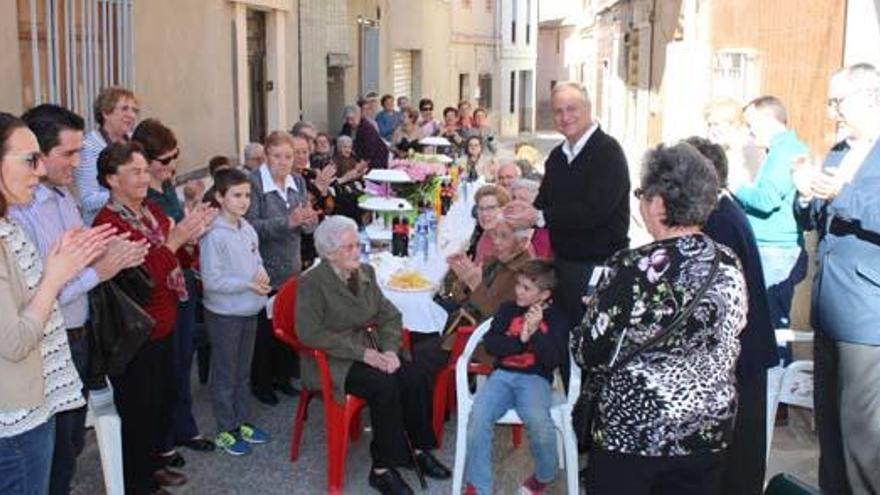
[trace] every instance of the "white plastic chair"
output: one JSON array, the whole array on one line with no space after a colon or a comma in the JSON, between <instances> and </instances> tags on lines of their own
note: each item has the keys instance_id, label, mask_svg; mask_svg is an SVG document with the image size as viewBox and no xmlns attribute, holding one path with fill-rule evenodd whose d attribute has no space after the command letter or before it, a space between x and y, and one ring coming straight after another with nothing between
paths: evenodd
<instances>
[{"instance_id":1,"label":"white plastic chair","mask_svg":"<svg viewBox=\"0 0 880 495\"><path fill-rule=\"evenodd\" d=\"M568 396L558 389L554 389L554 398L551 410L551 416L557 431L557 445L559 450L560 466L566 470L567 492L574 495L579 493L577 442L571 421L571 411L580 392L581 370L571 359ZM474 396L468 384L468 365L477 346L489 329L492 319L490 318L479 326L470 337L461 356L456 364L457 431L452 494L460 494L462 488L466 455L467 429L470 412L473 406ZM514 410L510 409L496 423L514 425L523 423Z\"/></svg>"},{"instance_id":2,"label":"white plastic chair","mask_svg":"<svg viewBox=\"0 0 880 495\"><path fill-rule=\"evenodd\" d=\"M106 495L124 495L124 482L121 433L121 421L114 404L112 388L108 383L108 388L97 391L91 391L88 400L88 414L92 417L91 422L94 426L100 455Z\"/></svg>"},{"instance_id":3,"label":"white plastic chair","mask_svg":"<svg viewBox=\"0 0 880 495\"><path fill-rule=\"evenodd\" d=\"M777 410L780 403L795 405L813 410L813 360L797 360L784 367L780 365L768 370L767 385L767 404L766 433L767 437L766 458L769 460ZM798 342L813 342L813 333L807 331L787 329L776 329L776 340L778 344Z\"/></svg>"}]
</instances>

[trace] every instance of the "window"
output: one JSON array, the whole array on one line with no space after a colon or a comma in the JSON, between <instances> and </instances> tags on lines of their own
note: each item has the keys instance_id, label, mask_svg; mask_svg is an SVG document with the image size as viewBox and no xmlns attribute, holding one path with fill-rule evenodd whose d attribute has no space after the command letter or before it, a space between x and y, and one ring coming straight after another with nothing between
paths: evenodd
<instances>
[{"instance_id":1,"label":"window","mask_svg":"<svg viewBox=\"0 0 880 495\"><path fill-rule=\"evenodd\" d=\"M716 53L713 59L712 70L712 88L713 98L730 98L742 101L747 101L757 95L760 88L760 81L757 57L753 51L747 50L723 50Z\"/></svg>"},{"instance_id":2,"label":"window","mask_svg":"<svg viewBox=\"0 0 880 495\"><path fill-rule=\"evenodd\" d=\"M528 45L530 44L531 20L531 0L527 0L526 7L526 21L525 40L525 44Z\"/></svg>"},{"instance_id":3,"label":"window","mask_svg":"<svg viewBox=\"0 0 880 495\"><path fill-rule=\"evenodd\" d=\"M636 29L624 35L625 50L626 56L625 62L627 71L626 74L626 83L631 86L637 86L639 83L640 70L639 66L640 62L639 54L640 50L640 31Z\"/></svg>"},{"instance_id":4,"label":"window","mask_svg":"<svg viewBox=\"0 0 880 495\"><path fill-rule=\"evenodd\" d=\"M510 75L509 110L511 114L515 113L515 100L516 78L516 72L511 70Z\"/></svg>"},{"instance_id":5,"label":"window","mask_svg":"<svg viewBox=\"0 0 880 495\"><path fill-rule=\"evenodd\" d=\"M459 73L459 101L466 100L470 100L470 74L466 73Z\"/></svg>"},{"instance_id":6,"label":"window","mask_svg":"<svg viewBox=\"0 0 880 495\"><path fill-rule=\"evenodd\" d=\"M132 53L132 24L133 0L105 0L98 2L83 0L17 0L19 49L22 74L22 101L25 108L48 102L63 105L84 116L90 128L94 126L92 104L99 90L105 86L116 85L131 87L133 80Z\"/></svg>"},{"instance_id":7,"label":"window","mask_svg":"<svg viewBox=\"0 0 880 495\"><path fill-rule=\"evenodd\" d=\"M480 74L478 80L478 85L479 93L477 96L477 102L479 106L487 110L491 109L493 104L492 95L492 78L491 74Z\"/></svg>"},{"instance_id":8,"label":"window","mask_svg":"<svg viewBox=\"0 0 880 495\"><path fill-rule=\"evenodd\" d=\"M518 0L511 0L511 43L516 45L516 29L517 21L516 23L517 15L517 4Z\"/></svg>"}]
</instances>

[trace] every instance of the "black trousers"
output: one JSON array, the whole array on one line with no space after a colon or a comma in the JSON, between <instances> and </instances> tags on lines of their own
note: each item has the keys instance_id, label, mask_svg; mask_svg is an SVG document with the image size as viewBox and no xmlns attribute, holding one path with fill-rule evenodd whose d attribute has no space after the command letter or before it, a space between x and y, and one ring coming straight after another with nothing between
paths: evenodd
<instances>
[{"instance_id":1,"label":"black trousers","mask_svg":"<svg viewBox=\"0 0 880 495\"><path fill-rule=\"evenodd\" d=\"M393 374L387 374L362 362L354 362L345 378L345 392L366 400L370 410L370 417L373 430L373 440L371 444L371 451L374 468L386 468L407 465L410 461L406 440L407 433L414 448L422 450L433 449L436 445L431 423L433 376L428 367L401 358L401 367Z\"/></svg>"},{"instance_id":2,"label":"black trousers","mask_svg":"<svg viewBox=\"0 0 880 495\"><path fill-rule=\"evenodd\" d=\"M758 372L737 377L738 406L733 435L725 456L722 478L722 492L726 495L760 495L763 491L766 466L766 423L767 377L766 372Z\"/></svg>"},{"instance_id":3,"label":"black trousers","mask_svg":"<svg viewBox=\"0 0 880 495\"><path fill-rule=\"evenodd\" d=\"M251 370L251 377L252 387L256 390L271 391L273 383L282 383L289 382L291 378L299 376L299 363L297 354L291 349L274 337L271 323L264 308L258 315L257 330L254 346L254 351Z\"/></svg>"},{"instance_id":4,"label":"black trousers","mask_svg":"<svg viewBox=\"0 0 880 495\"><path fill-rule=\"evenodd\" d=\"M175 395L173 375L174 361L171 335L156 340L151 340L145 343L128 364L123 374L111 378L114 389L114 401L121 420L123 464L126 494L135 495L152 492L155 487L152 478L153 472L160 467L158 460L160 445L171 429Z\"/></svg>"},{"instance_id":5,"label":"black trousers","mask_svg":"<svg viewBox=\"0 0 880 495\"><path fill-rule=\"evenodd\" d=\"M85 424L87 408L83 407L58 413L55 417L55 447L53 452L49 490L49 495L67 495L70 491L71 481L75 473L77 456L82 452L85 444ZM88 361L88 342L83 328L68 331L68 339L72 360L84 384ZM88 399L88 389L83 387L83 395Z\"/></svg>"},{"instance_id":6,"label":"black trousers","mask_svg":"<svg viewBox=\"0 0 880 495\"><path fill-rule=\"evenodd\" d=\"M676 457L651 457L596 451L591 453L587 470L586 492L591 495L716 495L721 493L721 476L722 454L710 454Z\"/></svg>"},{"instance_id":7,"label":"black trousers","mask_svg":"<svg viewBox=\"0 0 880 495\"><path fill-rule=\"evenodd\" d=\"M585 311L585 307L581 298L585 295L588 282L596 263L570 260L563 259L557 256L554 261L558 278L558 283L555 296L573 325L580 323Z\"/></svg>"}]
</instances>

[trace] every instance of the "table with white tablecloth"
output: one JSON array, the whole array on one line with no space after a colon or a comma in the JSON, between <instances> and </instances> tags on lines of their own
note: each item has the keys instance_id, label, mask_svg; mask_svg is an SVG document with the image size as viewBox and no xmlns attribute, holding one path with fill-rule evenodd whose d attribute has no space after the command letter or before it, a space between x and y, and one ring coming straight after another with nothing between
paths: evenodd
<instances>
[{"instance_id":1,"label":"table with white tablecloth","mask_svg":"<svg viewBox=\"0 0 880 495\"><path fill-rule=\"evenodd\" d=\"M472 213L474 203L473 198L475 191L484 183L478 182L460 186L457 200L451 206L449 212L439 220L436 244L429 246L429 253L427 257L422 253L405 258L393 257L387 251L371 256L371 264L375 268L383 293L402 314L403 326L413 333L440 333L443 329L448 317L447 311L432 300L448 270L446 258L449 254L465 251L476 223ZM432 290L413 292L398 291L387 287L387 280L395 271L407 268L415 269L432 284Z\"/></svg>"}]
</instances>

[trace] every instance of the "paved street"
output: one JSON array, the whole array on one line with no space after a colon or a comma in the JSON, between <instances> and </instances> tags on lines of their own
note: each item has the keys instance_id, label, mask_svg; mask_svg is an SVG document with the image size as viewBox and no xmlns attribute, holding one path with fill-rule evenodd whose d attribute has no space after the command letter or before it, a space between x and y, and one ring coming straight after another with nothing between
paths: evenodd
<instances>
[{"instance_id":1,"label":"paved street","mask_svg":"<svg viewBox=\"0 0 880 495\"><path fill-rule=\"evenodd\" d=\"M268 444L256 447L250 456L237 458L221 453L199 453L181 449L188 463L183 470L191 480L186 486L171 490L175 494L322 494L326 487L326 465L322 403L318 399L312 402L301 449L301 458L295 463L288 462L289 442L297 399L281 395L281 403L274 408L254 403L255 422L269 431L274 438ZM794 409L788 426L777 428L768 473L789 472L816 486L817 446L808 411ZM497 494L514 493L521 481L531 472L532 464L526 440L516 451L512 447L508 428L498 427L494 446L496 471L499 477ZM357 494L375 493L366 482L370 463L369 448L370 433L366 432L359 442L353 444L348 456L346 470L346 493ZM101 493L103 487L98 452L93 432L89 430L86 451L82 454L74 485L74 495L90 495ZM207 387L195 382L193 386L194 412L203 433L214 434L214 424ZM454 454L454 419L447 423L444 435L444 446L438 457L452 467ZM428 494L450 494L451 482L429 481ZM564 473L560 471L560 477L550 494L565 494ZM419 483L412 472L403 472L416 491Z\"/></svg>"}]
</instances>

